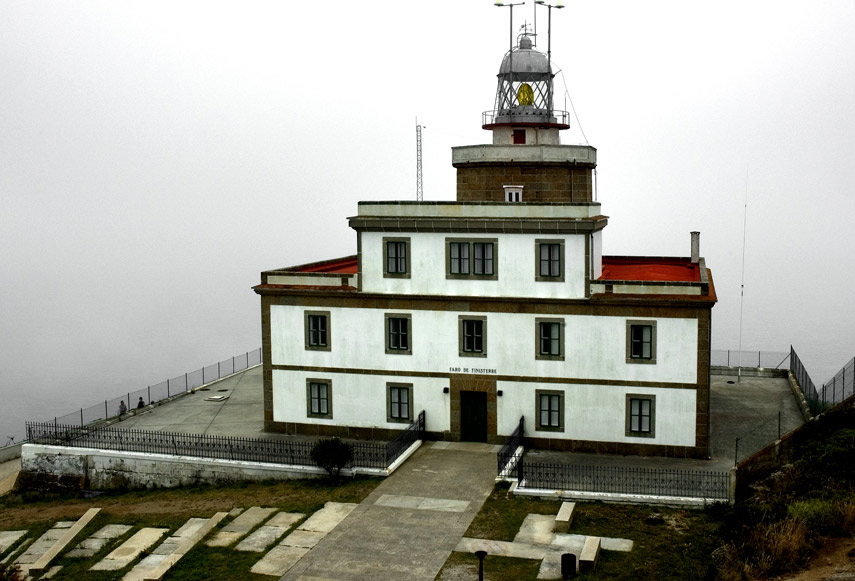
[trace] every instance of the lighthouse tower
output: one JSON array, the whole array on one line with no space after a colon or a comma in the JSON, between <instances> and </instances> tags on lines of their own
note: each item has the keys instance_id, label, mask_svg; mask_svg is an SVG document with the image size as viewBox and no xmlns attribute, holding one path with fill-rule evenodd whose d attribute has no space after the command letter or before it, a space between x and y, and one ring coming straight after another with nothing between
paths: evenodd
<instances>
[{"instance_id":1,"label":"lighthouse tower","mask_svg":"<svg viewBox=\"0 0 855 581\"><path fill-rule=\"evenodd\" d=\"M492 145L465 146L452 148L452 162L457 171L457 201L531 202L593 202L593 171L596 166L596 149L586 145L560 145L560 131L569 128L568 112L554 109L554 75L549 57L535 49L531 37L523 32L518 39L518 44L505 55L499 69L494 109L483 112L482 127L492 132Z\"/></svg>"}]
</instances>

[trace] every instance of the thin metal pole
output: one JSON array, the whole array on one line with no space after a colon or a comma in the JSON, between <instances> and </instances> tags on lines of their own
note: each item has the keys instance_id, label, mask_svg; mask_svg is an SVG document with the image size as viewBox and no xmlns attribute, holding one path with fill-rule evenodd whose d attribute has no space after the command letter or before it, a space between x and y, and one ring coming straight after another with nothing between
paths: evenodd
<instances>
[{"instance_id":1,"label":"thin metal pole","mask_svg":"<svg viewBox=\"0 0 855 581\"><path fill-rule=\"evenodd\" d=\"M80 412L81 427L83 427L84 423L83 422L83 410L81 407Z\"/></svg>"},{"instance_id":2,"label":"thin metal pole","mask_svg":"<svg viewBox=\"0 0 855 581\"><path fill-rule=\"evenodd\" d=\"M739 437L736 437L735 446L734 466L738 465L738 449Z\"/></svg>"},{"instance_id":3,"label":"thin metal pole","mask_svg":"<svg viewBox=\"0 0 855 581\"><path fill-rule=\"evenodd\" d=\"M104 403L105 411L105 419L107 419L109 417L107 403L106 399Z\"/></svg>"},{"instance_id":4,"label":"thin metal pole","mask_svg":"<svg viewBox=\"0 0 855 581\"><path fill-rule=\"evenodd\" d=\"M781 413L779 410L778 415L778 440L782 439L781 438Z\"/></svg>"},{"instance_id":5,"label":"thin metal pole","mask_svg":"<svg viewBox=\"0 0 855 581\"><path fill-rule=\"evenodd\" d=\"M147 388L148 398L148 402L150 406L151 403L151 399L150 384Z\"/></svg>"}]
</instances>

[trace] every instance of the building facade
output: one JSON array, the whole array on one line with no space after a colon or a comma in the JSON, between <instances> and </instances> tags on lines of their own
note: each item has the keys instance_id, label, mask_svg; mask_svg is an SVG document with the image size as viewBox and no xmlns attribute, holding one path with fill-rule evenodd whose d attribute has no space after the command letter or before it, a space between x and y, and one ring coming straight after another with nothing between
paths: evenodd
<instances>
[{"instance_id":1,"label":"building facade","mask_svg":"<svg viewBox=\"0 0 855 581\"><path fill-rule=\"evenodd\" d=\"M550 62L524 34L502 62L494 109L485 113L481 125L492 133L492 143L452 148L452 162L457 171L457 199L453 202L361 202L349 223L358 236L355 256L264 272L255 290L261 297L265 418L268 431L365 439L389 439L425 410L427 430L436 439L502 442L525 417L527 445L545 449L705 458L709 451L709 367L711 310L716 300L711 276L698 252L698 235L693 233L690 257L611 257L602 255L602 235L608 221L594 197L595 148L560 144L559 132L569 127L566 112L552 109L552 75Z\"/></svg>"}]
</instances>

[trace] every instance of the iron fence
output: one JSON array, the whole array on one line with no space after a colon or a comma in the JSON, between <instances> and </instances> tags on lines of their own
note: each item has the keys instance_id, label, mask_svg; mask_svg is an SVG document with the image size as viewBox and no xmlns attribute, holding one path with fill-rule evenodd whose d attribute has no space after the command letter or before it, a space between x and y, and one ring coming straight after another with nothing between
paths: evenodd
<instances>
[{"instance_id":1,"label":"iron fence","mask_svg":"<svg viewBox=\"0 0 855 581\"><path fill-rule=\"evenodd\" d=\"M855 357L848 362L837 372L833 378L823 385L819 397L822 403L823 409L834 406L855 394Z\"/></svg>"},{"instance_id":2,"label":"iron fence","mask_svg":"<svg viewBox=\"0 0 855 581\"><path fill-rule=\"evenodd\" d=\"M259 348L193 371L135 391L129 391L118 396L55 418L54 424L85 426L94 422L108 419L119 415L121 404L124 403L126 409L135 409L141 404L145 406L191 390L261 363L261 349Z\"/></svg>"},{"instance_id":3,"label":"iron fence","mask_svg":"<svg viewBox=\"0 0 855 581\"><path fill-rule=\"evenodd\" d=\"M799 385L807 401L812 414L815 415L822 412L825 406L807 370L792 346L790 347L790 369Z\"/></svg>"},{"instance_id":4,"label":"iron fence","mask_svg":"<svg viewBox=\"0 0 855 581\"><path fill-rule=\"evenodd\" d=\"M72 447L93 448L107 450L243 461L301 466L316 466L311 454L315 442L310 440L278 439L264 439L113 428L109 427L94 428L46 423L26 422L27 436L31 443ZM353 456L347 468L357 467L385 469L388 452L387 444L382 442L351 442Z\"/></svg>"},{"instance_id":5,"label":"iron fence","mask_svg":"<svg viewBox=\"0 0 855 581\"><path fill-rule=\"evenodd\" d=\"M788 368L785 364L790 354L785 352L768 351L710 350L710 365L715 366L740 367L776 368Z\"/></svg>"},{"instance_id":6,"label":"iron fence","mask_svg":"<svg viewBox=\"0 0 855 581\"><path fill-rule=\"evenodd\" d=\"M416 440L423 439L425 430L425 412L421 411L416 420L412 423L394 439L386 444L385 468L389 466L403 454Z\"/></svg>"},{"instance_id":7,"label":"iron fence","mask_svg":"<svg viewBox=\"0 0 855 581\"><path fill-rule=\"evenodd\" d=\"M599 466L533 463L520 459L517 465L519 489L541 489L599 493L700 498L718 501L727 501L729 496L730 473L667 469L657 469L614 466Z\"/></svg>"},{"instance_id":8,"label":"iron fence","mask_svg":"<svg viewBox=\"0 0 855 581\"><path fill-rule=\"evenodd\" d=\"M501 476L509 464L514 460L519 461L522 454L517 454L517 449L523 445L524 437L524 416L522 416L517 427L513 432L497 454L497 475Z\"/></svg>"}]
</instances>

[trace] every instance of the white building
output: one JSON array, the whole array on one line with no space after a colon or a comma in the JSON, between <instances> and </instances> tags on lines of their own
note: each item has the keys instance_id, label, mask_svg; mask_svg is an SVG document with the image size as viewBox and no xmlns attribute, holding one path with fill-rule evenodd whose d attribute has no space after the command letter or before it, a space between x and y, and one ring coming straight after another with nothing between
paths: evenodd
<instances>
[{"instance_id":1,"label":"white building","mask_svg":"<svg viewBox=\"0 0 855 581\"><path fill-rule=\"evenodd\" d=\"M524 416L528 446L559 450L709 457L709 360L711 309L716 301L711 275L698 255L697 234L693 233L690 258L603 257L602 237L607 221L593 195L594 147L560 144L559 131L568 128L566 112L552 109L552 75L549 61L524 34L501 64L495 109L484 114L483 127L492 132L492 144L452 148L452 158L458 174L457 202L362 202L349 223L358 235L355 256L265 272L255 290L261 297L264 374L265 426L268 431L368 439L389 439L425 409L427 430L435 439L503 442Z\"/></svg>"}]
</instances>

